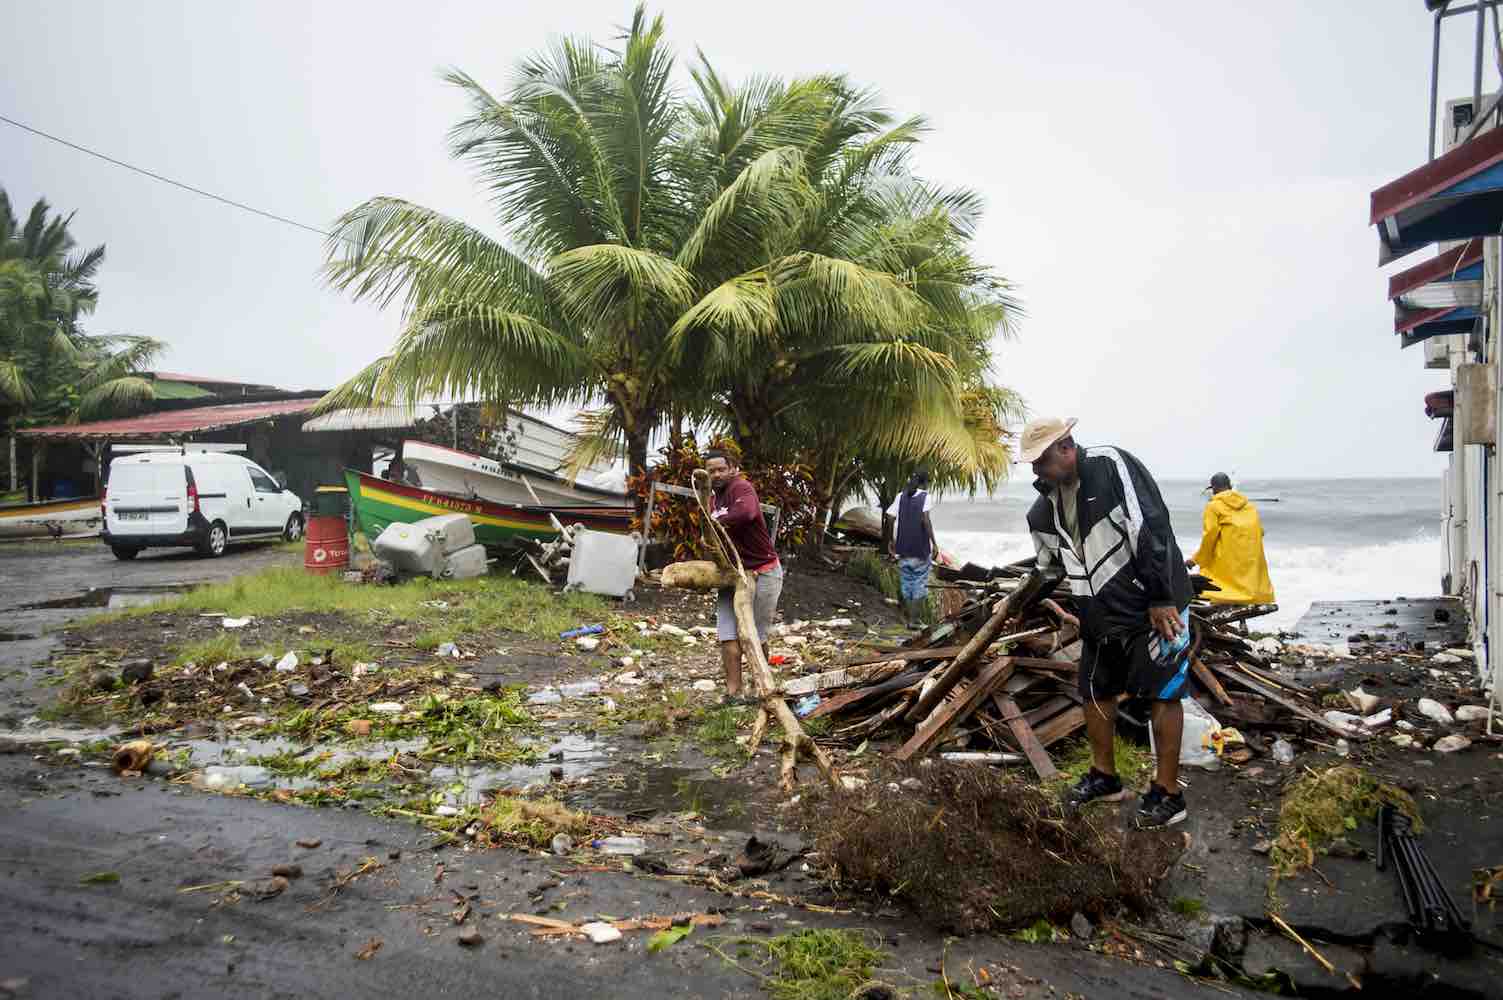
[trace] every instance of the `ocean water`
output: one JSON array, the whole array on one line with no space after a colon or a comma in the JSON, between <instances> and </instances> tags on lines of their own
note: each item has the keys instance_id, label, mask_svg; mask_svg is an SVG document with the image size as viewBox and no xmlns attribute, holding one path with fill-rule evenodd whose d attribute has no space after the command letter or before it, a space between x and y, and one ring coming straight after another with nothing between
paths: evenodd
<instances>
[{"instance_id":1,"label":"ocean water","mask_svg":"<svg viewBox=\"0 0 1503 1000\"><path fill-rule=\"evenodd\" d=\"M1440 527L1441 484L1438 478L1342 479L1251 479L1233 484L1257 505L1265 528L1265 550L1280 611L1257 622L1264 628L1292 628L1313 601L1431 596L1440 593L1443 554ZM1033 555L1024 515L1037 495L1025 469L1022 475L989 498L940 497L931 516L941 548L962 560L996 565ZM1159 480L1183 554L1188 557L1198 547L1205 501L1204 480Z\"/></svg>"}]
</instances>

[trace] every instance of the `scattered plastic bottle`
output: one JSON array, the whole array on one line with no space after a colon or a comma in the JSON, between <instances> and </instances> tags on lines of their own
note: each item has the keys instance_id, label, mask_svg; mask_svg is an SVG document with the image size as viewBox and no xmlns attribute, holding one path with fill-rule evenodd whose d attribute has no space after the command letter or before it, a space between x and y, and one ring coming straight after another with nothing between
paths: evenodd
<instances>
[{"instance_id":1,"label":"scattered plastic bottle","mask_svg":"<svg viewBox=\"0 0 1503 1000\"><path fill-rule=\"evenodd\" d=\"M797 717L802 718L806 717L816 709L820 703L820 697L816 694L809 694L802 698L795 704L794 711Z\"/></svg>"},{"instance_id":2,"label":"scattered plastic bottle","mask_svg":"<svg viewBox=\"0 0 1503 1000\"><path fill-rule=\"evenodd\" d=\"M1295 756L1294 746L1280 737L1274 744L1272 748L1272 756L1279 764L1288 765L1293 763Z\"/></svg>"},{"instance_id":3,"label":"scattered plastic bottle","mask_svg":"<svg viewBox=\"0 0 1503 1000\"><path fill-rule=\"evenodd\" d=\"M605 627L602 623L597 623L579 627L561 632L559 635L560 639L569 639L589 635L600 634L605 631Z\"/></svg>"},{"instance_id":4,"label":"scattered plastic bottle","mask_svg":"<svg viewBox=\"0 0 1503 1000\"><path fill-rule=\"evenodd\" d=\"M636 856L645 853L648 846L642 837L632 836L613 836L596 840L591 843L593 848L606 854L615 855Z\"/></svg>"}]
</instances>

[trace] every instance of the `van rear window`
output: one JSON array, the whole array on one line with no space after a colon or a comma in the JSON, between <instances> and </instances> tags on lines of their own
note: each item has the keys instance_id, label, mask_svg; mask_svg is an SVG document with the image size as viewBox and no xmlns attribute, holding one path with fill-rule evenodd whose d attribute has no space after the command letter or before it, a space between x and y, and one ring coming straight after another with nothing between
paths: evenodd
<instances>
[{"instance_id":1,"label":"van rear window","mask_svg":"<svg viewBox=\"0 0 1503 1000\"><path fill-rule=\"evenodd\" d=\"M186 481L182 465L154 464L133 464L112 466L107 486L113 496L128 493L146 493L159 494L163 498L182 496Z\"/></svg>"}]
</instances>

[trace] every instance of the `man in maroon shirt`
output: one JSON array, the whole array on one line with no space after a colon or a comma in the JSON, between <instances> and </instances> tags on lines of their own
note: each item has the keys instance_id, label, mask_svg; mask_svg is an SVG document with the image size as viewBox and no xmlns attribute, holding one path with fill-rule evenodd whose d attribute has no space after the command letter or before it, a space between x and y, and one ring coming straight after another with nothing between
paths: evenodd
<instances>
[{"instance_id":1,"label":"man in maroon shirt","mask_svg":"<svg viewBox=\"0 0 1503 1000\"><path fill-rule=\"evenodd\" d=\"M758 641L767 656L767 643L783 582L783 571L764 520L759 498L753 485L741 476L738 460L724 451L712 450L705 453L705 464L714 492L711 514L725 529L744 567L752 576L755 587L753 600ZM734 588L724 588L719 592L717 606L717 628L728 699L740 699L742 690L741 648L733 606Z\"/></svg>"}]
</instances>

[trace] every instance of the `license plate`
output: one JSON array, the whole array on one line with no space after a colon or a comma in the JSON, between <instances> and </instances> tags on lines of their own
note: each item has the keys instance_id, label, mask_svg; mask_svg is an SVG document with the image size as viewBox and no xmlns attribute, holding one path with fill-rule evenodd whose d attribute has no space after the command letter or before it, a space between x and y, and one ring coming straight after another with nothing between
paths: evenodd
<instances>
[{"instance_id":1,"label":"license plate","mask_svg":"<svg viewBox=\"0 0 1503 1000\"><path fill-rule=\"evenodd\" d=\"M122 512L116 514L119 521L147 521L149 516L147 512Z\"/></svg>"}]
</instances>

